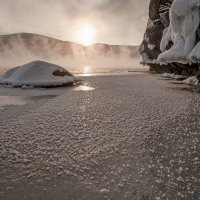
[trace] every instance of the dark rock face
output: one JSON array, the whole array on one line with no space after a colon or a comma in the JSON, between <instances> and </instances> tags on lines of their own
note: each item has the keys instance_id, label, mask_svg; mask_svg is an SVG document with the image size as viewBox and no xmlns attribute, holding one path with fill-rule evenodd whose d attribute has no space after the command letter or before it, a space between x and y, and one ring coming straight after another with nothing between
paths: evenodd
<instances>
[{"instance_id":1,"label":"dark rock face","mask_svg":"<svg viewBox=\"0 0 200 200\"><path fill-rule=\"evenodd\" d=\"M142 43L140 47L140 52L144 59L145 56L147 60L150 64L151 59L152 61L156 59L161 52L160 47L160 42L162 37L162 33L164 28L164 26L161 21L161 20L158 19L154 21L149 21L150 25L148 25L147 30L145 34L145 38Z\"/></svg>"},{"instance_id":2,"label":"dark rock face","mask_svg":"<svg viewBox=\"0 0 200 200\"><path fill-rule=\"evenodd\" d=\"M150 71L154 71L160 73L165 72L178 74L186 76L195 76L199 77L200 73L199 64L194 64L196 63L189 65L190 64L172 63L166 65L162 65L157 62L157 57L161 54L160 45L164 29L169 26L170 21L169 16L169 11L171 7L171 5L174 0L152 0L150 1L149 10L149 20L148 22L146 31L144 35L144 39L141 45L140 46L140 53L143 59L141 64L149 65L150 67ZM167 49L171 48L173 44L174 43L170 42L167 47ZM197 41L200 37L200 30L198 30L197 33Z\"/></svg>"},{"instance_id":3,"label":"dark rock face","mask_svg":"<svg viewBox=\"0 0 200 200\"><path fill-rule=\"evenodd\" d=\"M67 71L61 71L57 70L53 72L53 75L56 76L64 77L65 76L73 76L71 73L66 70Z\"/></svg>"},{"instance_id":4,"label":"dark rock face","mask_svg":"<svg viewBox=\"0 0 200 200\"><path fill-rule=\"evenodd\" d=\"M160 43L162 38L163 32L163 31L169 24L169 10L172 2L169 0L152 0L150 1L149 12L149 20L148 22L146 31L144 35L144 39L140 47L140 52L143 58L144 61L145 59L145 64L152 64L153 60L157 59L157 58L161 52L160 47Z\"/></svg>"}]
</instances>

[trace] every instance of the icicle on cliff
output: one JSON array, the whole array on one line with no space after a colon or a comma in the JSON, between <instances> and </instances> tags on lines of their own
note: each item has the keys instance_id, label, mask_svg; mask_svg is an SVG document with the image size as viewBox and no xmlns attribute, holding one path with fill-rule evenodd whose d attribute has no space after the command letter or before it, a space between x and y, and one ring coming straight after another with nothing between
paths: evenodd
<instances>
[{"instance_id":1,"label":"icicle on cliff","mask_svg":"<svg viewBox=\"0 0 200 200\"><path fill-rule=\"evenodd\" d=\"M199 61L200 63L200 30L199 26L200 20L200 0L151 0L149 8L149 19L146 31L144 35L144 39L140 47L140 53L142 57L142 64L149 65L151 70L158 72L166 72L184 75L185 76L189 76L194 75L198 77L200 76Z\"/></svg>"}]
</instances>

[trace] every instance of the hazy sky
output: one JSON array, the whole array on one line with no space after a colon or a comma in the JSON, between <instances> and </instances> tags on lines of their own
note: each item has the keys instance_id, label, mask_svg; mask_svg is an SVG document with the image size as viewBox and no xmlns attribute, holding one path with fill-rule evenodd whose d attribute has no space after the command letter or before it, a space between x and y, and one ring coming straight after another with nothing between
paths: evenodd
<instances>
[{"instance_id":1,"label":"hazy sky","mask_svg":"<svg viewBox=\"0 0 200 200\"><path fill-rule=\"evenodd\" d=\"M112 44L127 44L136 45L141 42L147 21L148 9L149 0L0 0L0 34L4 34L20 32L25 32L36 33L46 35L64 40L77 41L77 32L79 32L80 27L88 23L95 31L95 42L100 42Z\"/></svg>"}]
</instances>

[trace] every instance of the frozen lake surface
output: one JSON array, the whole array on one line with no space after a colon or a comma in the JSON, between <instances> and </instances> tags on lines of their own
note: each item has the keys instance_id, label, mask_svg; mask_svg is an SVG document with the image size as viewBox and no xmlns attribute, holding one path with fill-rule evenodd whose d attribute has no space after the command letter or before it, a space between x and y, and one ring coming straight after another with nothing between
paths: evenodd
<instances>
[{"instance_id":1,"label":"frozen lake surface","mask_svg":"<svg viewBox=\"0 0 200 200\"><path fill-rule=\"evenodd\" d=\"M0 99L9 103L0 103L0 199L9 200L27 199L31 200L46 199L76 199L92 200L109 199L121 199L140 200L153 199L157 200L166 199L197 199L200 195L199 189L200 185L200 147L199 142L200 136L199 132L200 102L199 94L194 93L190 87L163 79L156 75L144 74L134 74L136 75L101 76L81 77L86 83L82 86L63 88L26 90L6 88L0 88Z\"/></svg>"}]
</instances>

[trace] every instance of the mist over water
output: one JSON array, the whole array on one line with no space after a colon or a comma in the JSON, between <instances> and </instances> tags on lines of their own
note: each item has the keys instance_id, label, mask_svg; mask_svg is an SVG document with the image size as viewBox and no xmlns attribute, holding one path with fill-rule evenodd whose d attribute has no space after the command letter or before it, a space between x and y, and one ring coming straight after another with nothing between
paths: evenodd
<instances>
[{"instance_id":1,"label":"mist over water","mask_svg":"<svg viewBox=\"0 0 200 200\"><path fill-rule=\"evenodd\" d=\"M11 68L19 66L25 64L34 60L42 60L56 64L61 66L73 73L80 74L106 73L119 72L132 71L136 70L137 71L141 71L145 69L144 67L140 65L139 60L140 62L139 58L135 59L127 59L126 57L122 58L116 58L118 59L112 58L98 58L91 60L86 60L82 59L78 60L70 59L69 57L63 58L51 59L47 60L39 58L34 58L28 57L21 59L16 58L12 57L11 60L6 60L5 57L3 62L1 62L0 69L0 74L4 73L7 70Z\"/></svg>"},{"instance_id":2,"label":"mist over water","mask_svg":"<svg viewBox=\"0 0 200 200\"><path fill-rule=\"evenodd\" d=\"M86 74L97 73L105 73L117 71L124 71L141 70L145 69L139 64L140 58L137 47L135 46L96 44L87 47L76 43L69 42L58 40L51 38L39 35L31 34L12 34L14 35L0 36L0 73L8 69L22 65L30 62L36 60L41 60L56 64L61 66L65 68L73 73L82 73Z\"/></svg>"},{"instance_id":3,"label":"mist over water","mask_svg":"<svg viewBox=\"0 0 200 200\"><path fill-rule=\"evenodd\" d=\"M93 1L79 0L36 0L32 1L26 0L0 0L1 5L0 10L0 73L8 69L28 63L35 60L41 60L60 65L74 73L88 73L90 68L90 73L106 72L115 71L144 70L139 64L140 59L136 47L130 45L139 45L143 38L143 34L145 30L148 16L148 10L149 0L136 1L130 0L123 1L121 0L97 0ZM64 41L80 42L77 37L77 33L80 31L80 27L85 24L89 24L95 31L95 37L94 42L114 44L121 44L119 45L109 45L97 44L90 47L85 47L78 44ZM15 33L34 33L32 34L13 34Z\"/></svg>"}]
</instances>

